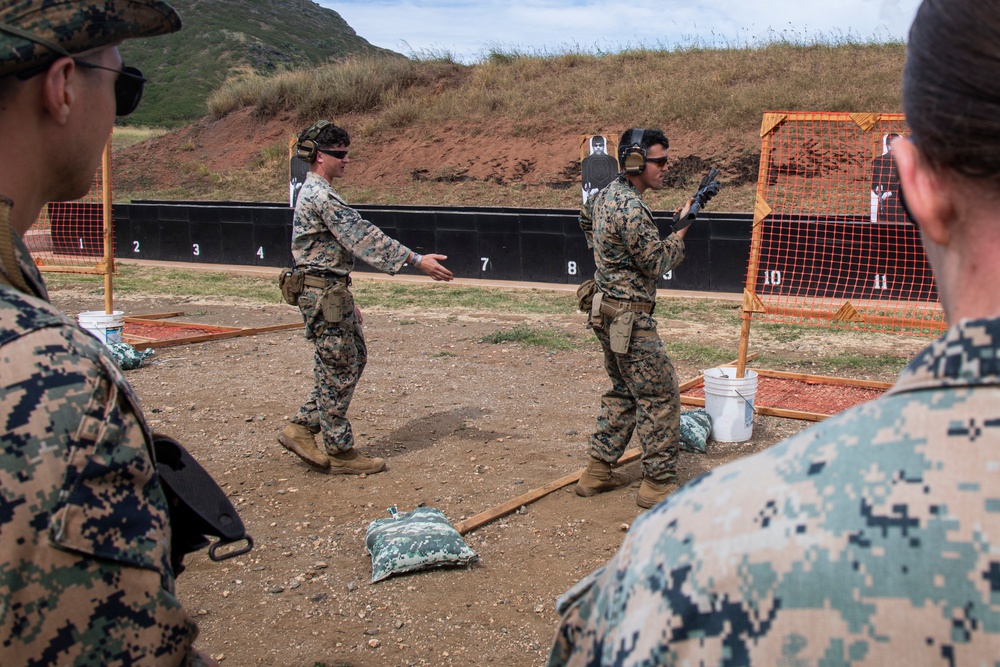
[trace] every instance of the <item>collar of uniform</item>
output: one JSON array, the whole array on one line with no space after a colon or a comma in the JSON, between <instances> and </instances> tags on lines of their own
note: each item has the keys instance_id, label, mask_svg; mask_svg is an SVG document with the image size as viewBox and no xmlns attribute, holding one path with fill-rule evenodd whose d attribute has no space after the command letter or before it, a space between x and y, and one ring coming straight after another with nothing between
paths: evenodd
<instances>
[{"instance_id":1,"label":"collar of uniform","mask_svg":"<svg viewBox=\"0 0 1000 667\"><path fill-rule=\"evenodd\" d=\"M975 386L1000 384L1000 317L974 320L963 320L952 327L915 357L901 374L896 384L888 393L896 393L943 386Z\"/></svg>"},{"instance_id":2,"label":"collar of uniform","mask_svg":"<svg viewBox=\"0 0 1000 667\"><path fill-rule=\"evenodd\" d=\"M320 175L314 172L310 172L307 176L307 180L314 180L319 184L329 191L332 196L337 202L346 207L348 205L345 200L342 199L337 191L333 188L332 184Z\"/></svg>"},{"instance_id":3,"label":"collar of uniform","mask_svg":"<svg viewBox=\"0 0 1000 667\"><path fill-rule=\"evenodd\" d=\"M20 238L15 232L9 220L14 203L10 198L4 195L0 195L0 284L6 284L23 293L29 293L31 289L27 283L20 266L18 255Z\"/></svg>"}]
</instances>

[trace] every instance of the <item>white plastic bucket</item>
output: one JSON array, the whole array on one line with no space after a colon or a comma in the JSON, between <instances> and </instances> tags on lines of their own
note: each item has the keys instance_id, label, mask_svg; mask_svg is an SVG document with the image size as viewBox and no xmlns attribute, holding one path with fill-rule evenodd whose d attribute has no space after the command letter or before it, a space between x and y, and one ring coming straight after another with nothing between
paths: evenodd
<instances>
[{"instance_id":1,"label":"white plastic bucket","mask_svg":"<svg viewBox=\"0 0 1000 667\"><path fill-rule=\"evenodd\" d=\"M116 310L111 314L101 311L86 311L78 314L78 324L105 344L112 343L121 343L124 319L123 312Z\"/></svg>"},{"instance_id":2,"label":"white plastic bucket","mask_svg":"<svg viewBox=\"0 0 1000 667\"><path fill-rule=\"evenodd\" d=\"M704 370L705 408L711 419L711 439L722 442L742 442L751 438L752 433L754 410L753 406L756 393L758 376L753 370L745 370L745 378L736 378L736 369L732 367L721 367Z\"/></svg>"}]
</instances>

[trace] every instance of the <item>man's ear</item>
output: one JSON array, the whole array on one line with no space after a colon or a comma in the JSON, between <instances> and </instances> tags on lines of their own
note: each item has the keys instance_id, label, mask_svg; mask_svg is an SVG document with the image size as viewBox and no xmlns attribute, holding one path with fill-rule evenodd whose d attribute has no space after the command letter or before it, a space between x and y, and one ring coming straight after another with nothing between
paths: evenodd
<instances>
[{"instance_id":1,"label":"man's ear","mask_svg":"<svg viewBox=\"0 0 1000 667\"><path fill-rule=\"evenodd\" d=\"M52 64L44 76L43 87L43 106L53 120L58 124L63 125L67 122L70 112L79 93L78 86L79 78L76 66L71 58L65 57L59 59Z\"/></svg>"},{"instance_id":2,"label":"man's ear","mask_svg":"<svg viewBox=\"0 0 1000 667\"><path fill-rule=\"evenodd\" d=\"M901 190L908 211L914 222L928 239L940 245L946 245L950 237L955 208L952 199L953 191L943 179L941 173L930 164L909 139L900 137L892 141L892 152L900 181Z\"/></svg>"}]
</instances>

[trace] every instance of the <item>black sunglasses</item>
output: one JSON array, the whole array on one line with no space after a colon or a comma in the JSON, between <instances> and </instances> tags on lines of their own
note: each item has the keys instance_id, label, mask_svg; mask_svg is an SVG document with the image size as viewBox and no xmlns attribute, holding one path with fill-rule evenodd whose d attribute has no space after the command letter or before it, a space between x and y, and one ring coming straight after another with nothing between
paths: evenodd
<instances>
[{"instance_id":1,"label":"black sunglasses","mask_svg":"<svg viewBox=\"0 0 1000 667\"><path fill-rule=\"evenodd\" d=\"M346 158L348 154L348 150L339 150L323 149L317 148L317 152L332 156L337 159L342 160Z\"/></svg>"},{"instance_id":2,"label":"black sunglasses","mask_svg":"<svg viewBox=\"0 0 1000 667\"><path fill-rule=\"evenodd\" d=\"M662 168L667 163L669 158L666 156L656 158L646 158L646 162L653 163Z\"/></svg>"},{"instance_id":3,"label":"black sunglasses","mask_svg":"<svg viewBox=\"0 0 1000 667\"><path fill-rule=\"evenodd\" d=\"M127 116L135 110L140 102L146 80L138 68L123 66L121 70L114 69L86 62L73 58L75 64L81 68L90 69L99 69L114 72L118 75L115 82L116 116ZM54 61L34 67L16 74L17 78L21 80L26 80L47 71Z\"/></svg>"}]
</instances>

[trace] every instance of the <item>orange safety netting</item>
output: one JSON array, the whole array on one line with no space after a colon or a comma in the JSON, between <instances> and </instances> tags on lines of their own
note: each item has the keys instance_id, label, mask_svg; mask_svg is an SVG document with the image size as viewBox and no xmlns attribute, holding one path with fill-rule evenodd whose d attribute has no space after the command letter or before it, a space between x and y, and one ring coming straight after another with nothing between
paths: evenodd
<instances>
[{"instance_id":1,"label":"orange safety netting","mask_svg":"<svg viewBox=\"0 0 1000 667\"><path fill-rule=\"evenodd\" d=\"M76 273L105 274L109 270L114 271L113 252L113 227L110 216L105 217L105 201L110 202L110 181L105 191L105 180L110 178L110 139L105 152L105 159L96 172L89 192L84 198L68 202L49 202L42 210L36 222L25 235L24 240L40 271Z\"/></svg>"},{"instance_id":2,"label":"orange safety netting","mask_svg":"<svg viewBox=\"0 0 1000 667\"><path fill-rule=\"evenodd\" d=\"M828 416L879 397L886 391L881 388L850 385L831 377L828 383L816 375L807 380L784 377L772 377L764 374L768 371L759 371L757 382L757 391L754 401L755 408L768 408L799 411ZM705 391L703 382L683 392L682 398L693 398L705 400Z\"/></svg>"},{"instance_id":3,"label":"orange safety netting","mask_svg":"<svg viewBox=\"0 0 1000 667\"><path fill-rule=\"evenodd\" d=\"M892 134L909 134L902 114L864 114L780 112L765 114L761 132L762 153L743 310L759 320L860 330L935 335L946 328L934 281L916 226L908 220L903 208L889 144Z\"/></svg>"}]
</instances>

